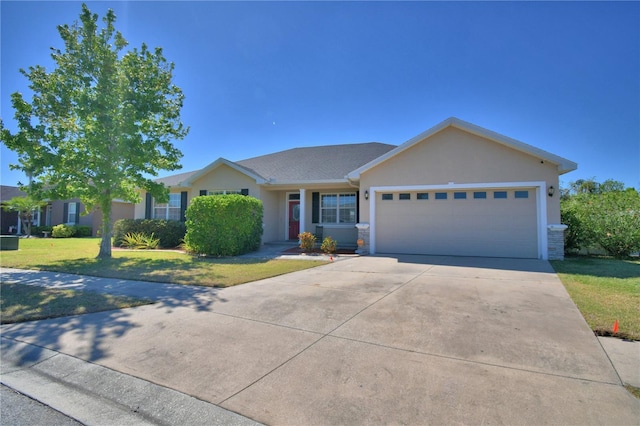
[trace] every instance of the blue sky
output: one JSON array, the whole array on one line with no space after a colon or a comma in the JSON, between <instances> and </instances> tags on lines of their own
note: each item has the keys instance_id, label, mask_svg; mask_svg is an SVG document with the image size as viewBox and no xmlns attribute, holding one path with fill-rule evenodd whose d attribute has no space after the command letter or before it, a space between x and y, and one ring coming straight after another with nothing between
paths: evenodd
<instances>
[{"instance_id":1,"label":"blue sky","mask_svg":"<svg viewBox=\"0 0 640 426\"><path fill-rule=\"evenodd\" d=\"M295 147L376 141L399 145L451 115L578 162L578 170L560 177L564 183L582 178L615 179L640 189L640 2L139 2L122 2L87 2L91 10L103 17L108 7L116 11L118 28L133 48L144 42L151 47L162 46L166 58L175 63L175 82L186 95L182 121L191 127L190 135L175 145L183 151L182 171L196 170L221 157L234 161ZM38 64L50 67L49 47L63 47L55 26L78 20L81 2L14 2L1 1L1 115L7 127L15 129L9 95L16 91L29 95L28 82L17 70ZM1 146L2 185L14 185L25 178L7 166L16 161L16 155Z\"/></svg>"}]
</instances>

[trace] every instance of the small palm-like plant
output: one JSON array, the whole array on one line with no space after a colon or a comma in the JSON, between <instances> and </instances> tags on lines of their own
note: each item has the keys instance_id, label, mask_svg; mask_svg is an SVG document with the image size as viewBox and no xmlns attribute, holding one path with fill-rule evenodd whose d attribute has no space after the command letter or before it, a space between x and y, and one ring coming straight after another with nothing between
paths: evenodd
<instances>
[{"instance_id":1,"label":"small palm-like plant","mask_svg":"<svg viewBox=\"0 0 640 426\"><path fill-rule=\"evenodd\" d=\"M307 232L300 233L298 236L300 243L300 248L305 251L308 252L312 251L314 247L316 240L316 239L315 235L307 231Z\"/></svg>"},{"instance_id":2,"label":"small palm-like plant","mask_svg":"<svg viewBox=\"0 0 640 426\"><path fill-rule=\"evenodd\" d=\"M160 240L157 238L155 238L153 232L150 236L143 233L127 233L123 238L122 246L132 249L155 249L158 247Z\"/></svg>"},{"instance_id":3,"label":"small palm-like plant","mask_svg":"<svg viewBox=\"0 0 640 426\"><path fill-rule=\"evenodd\" d=\"M324 239L321 246L322 251L328 254L330 254L335 253L337 245L337 241L331 238L333 237L329 236L328 236L324 238Z\"/></svg>"}]
</instances>

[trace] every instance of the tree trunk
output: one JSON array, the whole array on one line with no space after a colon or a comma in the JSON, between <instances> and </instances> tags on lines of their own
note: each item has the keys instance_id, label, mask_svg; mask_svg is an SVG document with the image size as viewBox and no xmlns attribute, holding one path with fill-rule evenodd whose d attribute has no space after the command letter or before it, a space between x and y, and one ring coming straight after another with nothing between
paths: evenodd
<instances>
[{"instance_id":1,"label":"tree trunk","mask_svg":"<svg viewBox=\"0 0 640 426\"><path fill-rule=\"evenodd\" d=\"M101 259L106 259L112 257L112 246L111 241L112 237L111 220L111 200L109 200L101 203L102 218L101 229L102 238L101 240L99 253L97 257Z\"/></svg>"}]
</instances>

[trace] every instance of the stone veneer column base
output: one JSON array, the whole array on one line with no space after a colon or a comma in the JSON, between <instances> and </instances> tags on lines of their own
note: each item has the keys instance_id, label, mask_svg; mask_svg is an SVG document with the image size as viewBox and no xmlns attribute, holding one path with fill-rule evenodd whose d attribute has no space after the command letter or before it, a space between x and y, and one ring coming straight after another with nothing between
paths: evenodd
<instances>
[{"instance_id":1,"label":"stone veneer column base","mask_svg":"<svg viewBox=\"0 0 640 426\"><path fill-rule=\"evenodd\" d=\"M548 260L564 260L564 233L568 226L563 224L553 224L548 226L547 234L548 244Z\"/></svg>"},{"instance_id":2,"label":"stone veneer column base","mask_svg":"<svg viewBox=\"0 0 640 426\"><path fill-rule=\"evenodd\" d=\"M355 225L358 230L358 248L356 251L357 254L364 255L368 255L370 252L370 231L369 227L370 227L369 223L359 223Z\"/></svg>"}]
</instances>

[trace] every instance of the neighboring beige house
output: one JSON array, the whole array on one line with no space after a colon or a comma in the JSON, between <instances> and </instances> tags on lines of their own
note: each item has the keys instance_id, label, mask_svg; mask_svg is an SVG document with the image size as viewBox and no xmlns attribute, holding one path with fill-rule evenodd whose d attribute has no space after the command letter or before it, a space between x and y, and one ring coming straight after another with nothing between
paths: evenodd
<instances>
[{"instance_id":1,"label":"neighboring beige house","mask_svg":"<svg viewBox=\"0 0 640 426\"><path fill-rule=\"evenodd\" d=\"M135 218L170 218L183 220L187 205L195 196L228 193L250 195L262 200L264 207L264 242L296 240L300 231L316 232L318 226L343 245L359 245L359 253L420 254L531 258L547 259L562 258L564 251L564 226L560 224L559 175L575 170L578 166L571 161L456 118L449 118L399 146L370 143L298 148L235 162L220 158L201 170L158 179L170 187L171 198L168 204L157 204L149 196L135 208Z\"/></svg>"}]
</instances>

